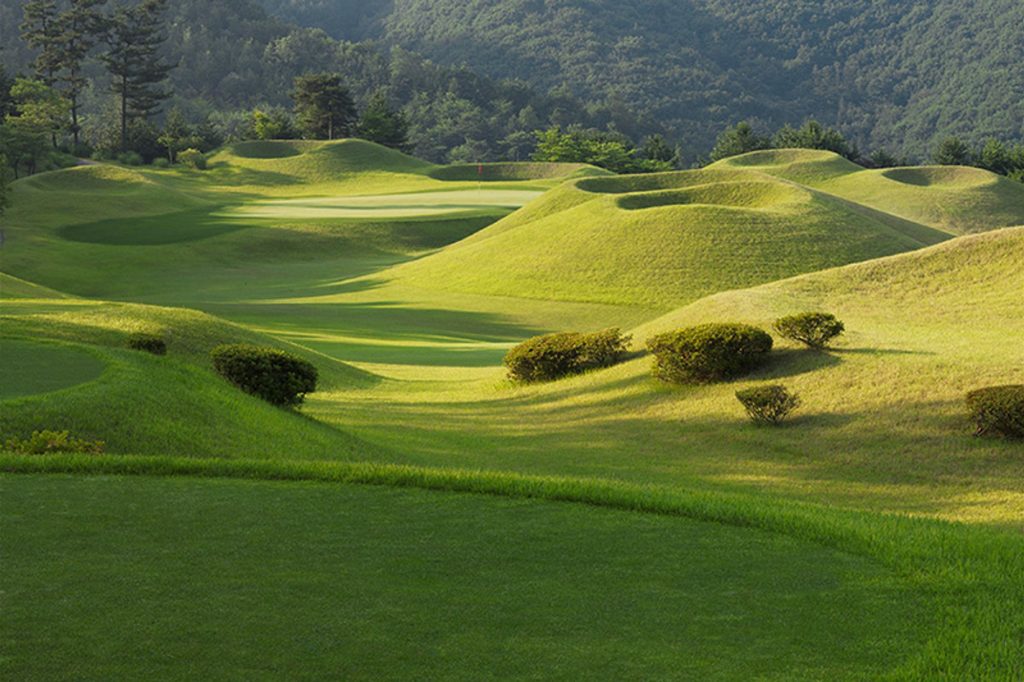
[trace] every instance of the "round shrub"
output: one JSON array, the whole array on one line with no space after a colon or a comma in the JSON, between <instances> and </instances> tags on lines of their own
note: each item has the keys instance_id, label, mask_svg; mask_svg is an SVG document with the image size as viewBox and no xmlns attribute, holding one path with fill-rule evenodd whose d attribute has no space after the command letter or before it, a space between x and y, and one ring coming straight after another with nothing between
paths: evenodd
<instances>
[{"instance_id":1,"label":"round shrub","mask_svg":"<svg viewBox=\"0 0 1024 682\"><path fill-rule=\"evenodd\" d=\"M761 329L744 324L708 324L666 333L651 338L648 342L648 348L655 357L654 370L655 376L667 382L690 384L710 383L743 375L764 364L773 346L773 338Z\"/></svg>"},{"instance_id":2,"label":"round shrub","mask_svg":"<svg viewBox=\"0 0 1024 682\"><path fill-rule=\"evenodd\" d=\"M620 361L625 354L630 338L622 335L619 329L610 329L590 334L570 332L541 336L530 339L512 348L505 357L504 363L512 380L529 383L553 380L592 369L611 366Z\"/></svg>"},{"instance_id":3,"label":"round shrub","mask_svg":"<svg viewBox=\"0 0 1024 682\"><path fill-rule=\"evenodd\" d=\"M166 158L162 157L158 157L153 160L151 164L154 168L161 169L166 169L170 167L170 161Z\"/></svg>"},{"instance_id":4,"label":"round shrub","mask_svg":"<svg viewBox=\"0 0 1024 682\"><path fill-rule=\"evenodd\" d=\"M783 422L801 403L799 396L789 392L783 385L768 385L737 391L736 397L744 407L748 415L755 424L762 425L777 425Z\"/></svg>"},{"instance_id":5,"label":"round shrub","mask_svg":"<svg viewBox=\"0 0 1024 682\"><path fill-rule=\"evenodd\" d=\"M832 340L845 332L845 325L832 314L819 312L806 312L781 318L774 323L774 329L783 337L787 339L800 342L812 348L826 348Z\"/></svg>"},{"instance_id":6,"label":"round shrub","mask_svg":"<svg viewBox=\"0 0 1024 682\"><path fill-rule=\"evenodd\" d=\"M160 337L154 334L142 333L135 333L129 336L128 344L131 349L150 353L156 355L166 355L167 350L165 341Z\"/></svg>"},{"instance_id":7,"label":"round shrub","mask_svg":"<svg viewBox=\"0 0 1024 682\"><path fill-rule=\"evenodd\" d=\"M178 162L188 167L199 170L204 170L208 167L205 155L197 149L190 148L180 152L177 156Z\"/></svg>"},{"instance_id":8,"label":"round shrub","mask_svg":"<svg viewBox=\"0 0 1024 682\"><path fill-rule=\"evenodd\" d=\"M143 157L139 153L132 151L119 153L116 158L118 163L129 166L139 166L143 165L144 161Z\"/></svg>"},{"instance_id":9,"label":"round shrub","mask_svg":"<svg viewBox=\"0 0 1024 682\"><path fill-rule=\"evenodd\" d=\"M967 394L966 401L970 416L977 428L976 435L981 436L993 435L1019 439L1024 437L1024 385L1008 385L980 389Z\"/></svg>"},{"instance_id":10,"label":"round shrub","mask_svg":"<svg viewBox=\"0 0 1024 682\"><path fill-rule=\"evenodd\" d=\"M244 344L221 345L211 351L214 368L219 374L244 391L279 406L300 405L306 394L316 391L318 376L317 368L307 361L280 350Z\"/></svg>"}]
</instances>

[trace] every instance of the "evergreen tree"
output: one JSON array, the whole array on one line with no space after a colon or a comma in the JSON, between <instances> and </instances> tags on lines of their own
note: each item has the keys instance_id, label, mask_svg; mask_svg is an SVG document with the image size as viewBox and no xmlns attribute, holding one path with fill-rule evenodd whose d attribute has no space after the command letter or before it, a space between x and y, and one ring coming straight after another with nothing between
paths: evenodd
<instances>
[{"instance_id":1,"label":"evergreen tree","mask_svg":"<svg viewBox=\"0 0 1024 682\"><path fill-rule=\"evenodd\" d=\"M855 160L859 157L859 153L855 145L851 144L838 130L831 128L826 128L817 121L812 119L807 121L801 128L795 129L789 126L785 126L776 133L772 141L772 146L781 149L787 148L816 149L831 151L850 160Z\"/></svg>"},{"instance_id":2,"label":"evergreen tree","mask_svg":"<svg viewBox=\"0 0 1024 682\"><path fill-rule=\"evenodd\" d=\"M710 155L712 161L717 161L726 158L754 151L770 148L771 142L768 138L758 135L748 122L741 122L734 126L724 131L719 135Z\"/></svg>"},{"instance_id":3,"label":"evergreen tree","mask_svg":"<svg viewBox=\"0 0 1024 682\"><path fill-rule=\"evenodd\" d=\"M176 65L165 62L160 55L160 48L166 38L162 30L161 18L168 0L143 0L137 5L118 9L108 22L107 40L108 50L101 58L113 79L113 89L118 98L119 106L121 149L125 150L127 146L129 123L131 119L140 119L144 121L158 111L162 103L170 94L161 86Z\"/></svg>"},{"instance_id":4,"label":"evergreen tree","mask_svg":"<svg viewBox=\"0 0 1024 682\"><path fill-rule=\"evenodd\" d=\"M79 115L81 106L80 97L88 82L83 73L83 63L98 41L104 26L104 20L98 9L107 0L70 0L69 8L57 16L58 37L57 35L59 78L64 83L63 92L70 103L71 123L70 129L76 150L79 143L80 130Z\"/></svg>"},{"instance_id":5,"label":"evergreen tree","mask_svg":"<svg viewBox=\"0 0 1024 682\"><path fill-rule=\"evenodd\" d=\"M58 20L58 10L56 0L28 0L23 7L22 40L38 52L33 64L37 78L47 85L52 85L56 82L61 63L60 40L61 31Z\"/></svg>"},{"instance_id":6,"label":"evergreen tree","mask_svg":"<svg viewBox=\"0 0 1024 682\"><path fill-rule=\"evenodd\" d=\"M189 148L201 146L201 141L193 129L187 122L180 109L174 108L168 113L163 130L156 141L167 150L168 160L171 164L175 163L179 152Z\"/></svg>"},{"instance_id":7,"label":"evergreen tree","mask_svg":"<svg viewBox=\"0 0 1024 682\"><path fill-rule=\"evenodd\" d=\"M392 107L387 97L382 93L378 92L371 98L360 119L358 130L360 136L370 141L402 151L408 151L409 147L408 138L408 122L401 112Z\"/></svg>"},{"instance_id":8,"label":"evergreen tree","mask_svg":"<svg viewBox=\"0 0 1024 682\"><path fill-rule=\"evenodd\" d=\"M24 166L30 175L39 170L40 162L47 156L49 145L48 138L53 138L67 126L69 107L68 102L53 88L47 85L43 81L18 78L11 90L16 112L5 117L5 137L3 146L16 173L19 167Z\"/></svg>"},{"instance_id":9,"label":"evergreen tree","mask_svg":"<svg viewBox=\"0 0 1024 682\"><path fill-rule=\"evenodd\" d=\"M674 149L668 145L664 138L660 135L653 135L644 139L640 149L641 158L651 161L664 163L676 169L681 164L681 156L678 149Z\"/></svg>"},{"instance_id":10,"label":"evergreen tree","mask_svg":"<svg viewBox=\"0 0 1024 682\"><path fill-rule=\"evenodd\" d=\"M292 97L294 101L296 114L300 128L307 138L331 140L349 136L354 132L358 119L356 108L352 97L338 74L323 73L301 76L295 79Z\"/></svg>"},{"instance_id":11,"label":"evergreen tree","mask_svg":"<svg viewBox=\"0 0 1024 682\"><path fill-rule=\"evenodd\" d=\"M11 88L15 82L7 74L4 66L0 63L0 123L2 123L3 119L9 114L14 112L14 103L10 93Z\"/></svg>"},{"instance_id":12,"label":"evergreen tree","mask_svg":"<svg viewBox=\"0 0 1024 682\"><path fill-rule=\"evenodd\" d=\"M935 164L942 165L971 165L973 156L971 151L967 144L959 138L954 136L943 140L932 155L932 160Z\"/></svg>"},{"instance_id":13,"label":"evergreen tree","mask_svg":"<svg viewBox=\"0 0 1024 682\"><path fill-rule=\"evenodd\" d=\"M2 216L4 211L8 204L7 187L9 181L8 164L4 149L0 146L0 216ZM2 144L3 136L4 135L0 134L0 144Z\"/></svg>"},{"instance_id":14,"label":"evergreen tree","mask_svg":"<svg viewBox=\"0 0 1024 682\"><path fill-rule=\"evenodd\" d=\"M997 174L1006 175L1010 173L1013 168L1012 151L1001 142L995 139L991 139L986 142L979 155L978 160L978 165L983 168Z\"/></svg>"}]
</instances>

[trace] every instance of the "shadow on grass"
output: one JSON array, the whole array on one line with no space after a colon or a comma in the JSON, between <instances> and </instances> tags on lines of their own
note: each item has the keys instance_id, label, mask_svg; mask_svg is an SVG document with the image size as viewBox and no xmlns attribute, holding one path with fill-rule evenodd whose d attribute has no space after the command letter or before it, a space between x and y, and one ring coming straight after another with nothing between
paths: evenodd
<instances>
[{"instance_id":1,"label":"shadow on grass","mask_svg":"<svg viewBox=\"0 0 1024 682\"><path fill-rule=\"evenodd\" d=\"M88 223L71 225L60 229L58 233L62 238L72 241L114 246L156 246L203 240L245 229L246 225L227 221L213 216L208 209L204 209L152 216L122 219L111 219Z\"/></svg>"}]
</instances>

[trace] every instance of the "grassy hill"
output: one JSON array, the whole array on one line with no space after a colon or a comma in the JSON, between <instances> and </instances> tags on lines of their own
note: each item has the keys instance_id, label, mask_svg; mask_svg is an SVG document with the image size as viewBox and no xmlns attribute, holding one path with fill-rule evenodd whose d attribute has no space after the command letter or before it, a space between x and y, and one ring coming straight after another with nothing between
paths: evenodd
<instances>
[{"instance_id":1,"label":"grassy hill","mask_svg":"<svg viewBox=\"0 0 1024 682\"><path fill-rule=\"evenodd\" d=\"M502 221L441 252L381 274L383 280L409 286L477 294L662 307L678 305L724 289L743 287L833 266L906 251L939 242L945 237L935 230L755 171L728 169L617 178L582 179L560 187Z\"/></svg>"},{"instance_id":2,"label":"grassy hill","mask_svg":"<svg viewBox=\"0 0 1024 682\"><path fill-rule=\"evenodd\" d=\"M867 170L830 152L799 150L773 150L746 154L717 162L710 168L754 170L798 182L870 207L954 234L963 234L1016 225L1024 223L1024 185L980 169L963 167L935 166Z\"/></svg>"}]
</instances>

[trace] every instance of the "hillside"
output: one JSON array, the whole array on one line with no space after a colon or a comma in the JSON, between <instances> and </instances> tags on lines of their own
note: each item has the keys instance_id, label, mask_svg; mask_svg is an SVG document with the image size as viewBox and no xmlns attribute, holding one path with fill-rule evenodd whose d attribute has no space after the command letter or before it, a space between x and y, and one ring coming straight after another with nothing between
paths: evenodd
<instances>
[{"instance_id":1,"label":"hillside","mask_svg":"<svg viewBox=\"0 0 1024 682\"><path fill-rule=\"evenodd\" d=\"M669 308L718 291L749 286L820 269L915 249L946 238L938 231L752 170L707 170L634 177L581 179L562 186L507 218L438 253L378 275L372 279L428 289L466 293Z\"/></svg>"},{"instance_id":2,"label":"hillside","mask_svg":"<svg viewBox=\"0 0 1024 682\"><path fill-rule=\"evenodd\" d=\"M845 129L863 145L924 157L940 137L957 133L977 142L990 135L1013 139L1024 136L1024 105L1016 95L1024 89L1024 77L1016 66L1024 60L1024 6L1014 0L987 0L965 4L957 0L932 0L916 3L836 0L798 4L777 0L737 3L724 0L597 0L538 3L531 0L420 0L323 3L319 0L262 0L263 4L282 16L351 40L374 39L415 51L445 64L464 64L491 77L521 79L541 89L560 87L614 109L630 106L643 123L667 127L691 149L705 152L721 128L748 117L774 128L812 116Z\"/></svg>"},{"instance_id":3,"label":"hillside","mask_svg":"<svg viewBox=\"0 0 1024 682\"><path fill-rule=\"evenodd\" d=\"M774 150L745 154L712 164L709 168L754 170L797 182L955 235L1024 224L1024 185L977 168L942 166L932 166L867 170L830 152L799 150Z\"/></svg>"}]
</instances>

